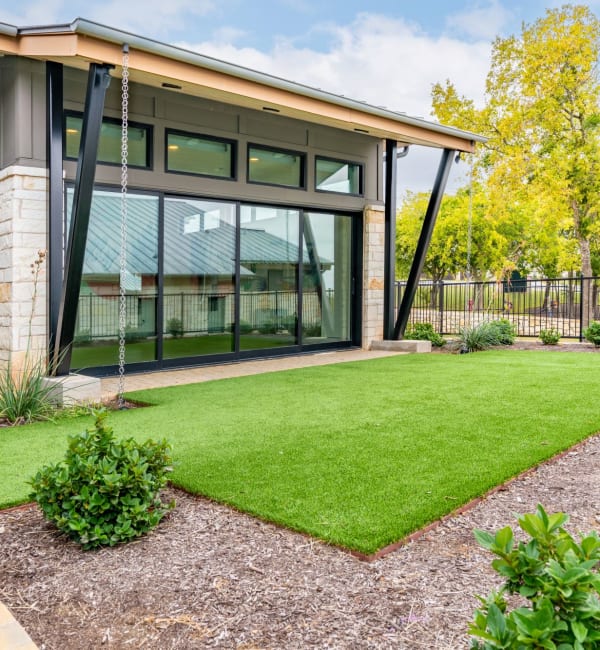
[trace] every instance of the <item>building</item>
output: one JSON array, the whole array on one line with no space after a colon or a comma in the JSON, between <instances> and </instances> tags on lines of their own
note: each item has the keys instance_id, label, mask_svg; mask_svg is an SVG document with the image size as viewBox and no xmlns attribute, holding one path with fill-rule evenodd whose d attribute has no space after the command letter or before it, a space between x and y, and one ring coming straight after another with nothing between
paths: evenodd
<instances>
[{"instance_id":1,"label":"building","mask_svg":"<svg viewBox=\"0 0 600 650\"><path fill-rule=\"evenodd\" d=\"M126 358L128 370L147 370L352 346L369 347L373 341L394 336L403 328L393 303L396 165L383 165L412 144L439 148L441 161L414 269L417 277L451 163L458 152L472 152L479 136L310 88L81 19L70 24L39 27L0 26L0 361L18 364L29 349L58 351L58 375L78 371L94 375L115 373L118 361L120 276L125 290ZM122 203L123 105L125 105L127 158L126 203ZM47 251L44 272L35 288L31 266L40 250Z\"/></svg>"}]
</instances>

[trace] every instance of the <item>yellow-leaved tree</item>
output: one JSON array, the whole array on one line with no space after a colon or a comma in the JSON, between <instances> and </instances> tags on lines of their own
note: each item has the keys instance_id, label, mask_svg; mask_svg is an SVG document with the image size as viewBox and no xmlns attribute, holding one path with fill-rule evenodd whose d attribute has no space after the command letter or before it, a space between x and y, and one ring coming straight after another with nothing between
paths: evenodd
<instances>
[{"instance_id":1,"label":"yellow-leaved tree","mask_svg":"<svg viewBox=\"0 0 600 650\"><path fill-rule=\"evenodd\" d=\"M491 67L487 78L485 107L477 108L472 100L459 96L452 82L434 85L432 96L435 115L442 122L481 133L490 139L481 149L476 164L476 176L486 189L492 218L500 223L509 224L513 214L525 215L527 223L519 232L523 240L519 253L524 261L547 273L563 271L577 259L579 272L585 279L593 275L593 256L600 238L600 78L598 66L600 54L600 22L588 5L567 5L551 10L531 25L523 25L520 35L496 39L493 44ZM589 314L590 287L584 285L584 314Z\"/></svg>"}]
</instances>

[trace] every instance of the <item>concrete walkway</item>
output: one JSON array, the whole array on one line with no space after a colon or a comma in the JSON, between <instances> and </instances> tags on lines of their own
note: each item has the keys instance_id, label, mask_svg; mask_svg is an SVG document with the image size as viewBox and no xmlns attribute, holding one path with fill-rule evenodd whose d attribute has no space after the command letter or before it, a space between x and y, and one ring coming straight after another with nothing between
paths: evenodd
<instances>
[{"instance_id":1,"label":"concrete walkway","mask_svg":"<svg viewBox=\"0 0 600 650\"><path fill-rule=\"evenodd\" d=\"M126 392L153 388L186 384L290 369L372 359L406 353L397 351L350 349L352 350L329 351L285 357L258 359L222 364L182 369L125 375L124 386ZM118 390L118 377L102 378L101 387L103 399L109 399L115 396Z\"/></svg>"}]
</instances>

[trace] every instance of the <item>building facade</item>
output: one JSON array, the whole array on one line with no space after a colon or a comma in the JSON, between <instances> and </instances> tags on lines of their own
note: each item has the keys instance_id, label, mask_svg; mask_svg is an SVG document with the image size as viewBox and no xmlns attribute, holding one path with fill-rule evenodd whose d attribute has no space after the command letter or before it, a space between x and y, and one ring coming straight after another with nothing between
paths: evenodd
<instances>
[{"instance_id":1,"label":"building facade","mask_svg":"<svg viewBox=\"0 0 600 650\"><path fill-rule=\"evenodd\" d=\"M442 155L431 207L434 219L452 157L458 152L472 152L478 136L370 106L78 19L73 24L31 28L0 27L0 172L0 361L18 364L29 352L55 350L59 375L74 371L100 375L116 372L123 316L127 367L137 371L354 346L369 347L372 341L389 337L396 315L389 298L393 289L395 201L395 165L384 165L384 158L395 161L397 151L412 144L438 147Z\"/></svg>"}]
</instances>

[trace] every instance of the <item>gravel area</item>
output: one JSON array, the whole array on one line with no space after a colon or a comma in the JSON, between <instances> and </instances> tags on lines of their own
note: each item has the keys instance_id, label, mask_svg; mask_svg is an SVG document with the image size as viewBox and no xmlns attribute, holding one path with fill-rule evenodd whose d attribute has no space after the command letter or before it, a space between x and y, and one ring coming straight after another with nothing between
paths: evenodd
<instances>
[{"instance_id":1,"label":"gravel area","mask_svg":"<svg viewBox=\"0 0 600 650\"><path fill-rule=\"evenodd\" d=\"M0 598L43 650L59 650L148 648L157 650L207 648L266 649L341 648L457 649L468 647L467 627L476 603L474 593L486 593L499 582L489 565L492 558L475 544L471 530L476 527L492 531L514 521L513 513L533 511L539 501L551 512L561 510L571 514L570 529L575 532L599 529L600 477L600 436L595 436L566 454L519 478L464 513L447 518L420 538L370 564L305 536L267 524L223 506L170 489L165 496L176 498L177 506L154 532L141 540L116 548L84 553L45 522L35 506L0 512Z\"/></svg>"}]
</instances>

